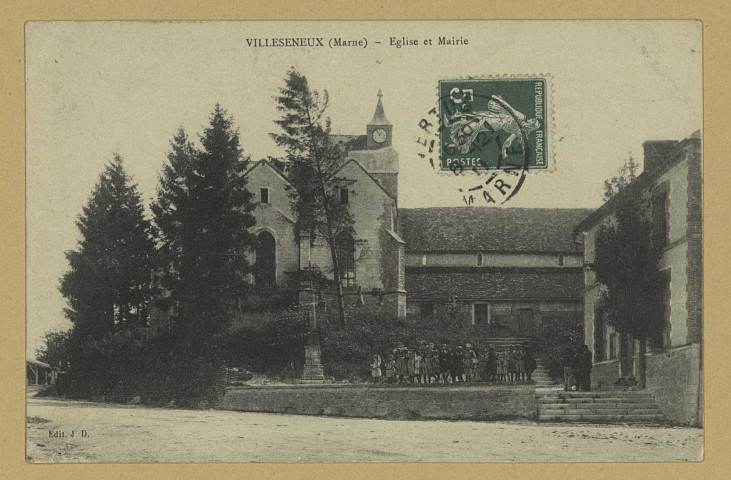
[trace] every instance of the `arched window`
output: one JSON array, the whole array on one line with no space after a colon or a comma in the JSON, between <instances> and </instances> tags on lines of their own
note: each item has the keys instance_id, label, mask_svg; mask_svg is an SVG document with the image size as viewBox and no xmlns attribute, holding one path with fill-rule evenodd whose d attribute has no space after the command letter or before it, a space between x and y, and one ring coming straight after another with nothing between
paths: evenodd
<instances>
[{"instance_id":1,"label":"arched window","mask_svg":"<svg viewBox=\"0 0 731 480\"><path fill-rule=\"evenodd\" d=\"M341 285L345 287L356 285L355 264L355 242L352 236L347 232L341 232L336 239L336 251L339 267Z\"/></svg>"},{"instance_id":2,"label":"arched window","mask_svg":"<svg viewBox=\"0 0 731 480\"><path fill-rule=\"evenodd\" d=\"M483 266L483 257L482 253L477 253L476 261L476 265L479 266Z\"/></svg>"},{"instance_id":3,"label":"arched window","mask_svg":"<svg viewBox=\"0 0 731 480\"><path fill-rule=\"evenodd\" d=\"M255 278L256 286L260 288L276 288L276 244L274 236L269 231L262 231L257 237L258 241L256 249L256 262L254 266Z\"/></svg>"}]
</instances>

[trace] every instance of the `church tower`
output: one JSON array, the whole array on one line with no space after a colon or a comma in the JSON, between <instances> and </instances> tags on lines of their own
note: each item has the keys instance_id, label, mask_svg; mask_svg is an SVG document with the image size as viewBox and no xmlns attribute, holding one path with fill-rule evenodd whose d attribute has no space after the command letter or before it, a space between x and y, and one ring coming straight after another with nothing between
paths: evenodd
<instances>
[{"instance_id":1,"label":"church tower","mask_svg":"<svg viewBox=\"0 0 731 480\"><path fill-rule=\"evenodd\" d=\"M392 142L392 125L386 117L381 97L383 96L379 88L378 95L378 101L374 115L370 122L367 125L367 149L378 149L391 146Z\"/></svg>"},{"instance_id":2,"label":"church tower","mask_svg":"<svg viewBox=\"0 0 731 480\"><path fill-rule=\"evenodd\" d=\"M386 117L382 101L383 95L379 89L376 109L372 119L367 125L365 143L361 134L358 138L360 149L349 150L347 158L356 160L370 175L394 200L398 200L398 181L399 163L398 154L392 147L393 126Z\"/></svg>"}]
</instances>

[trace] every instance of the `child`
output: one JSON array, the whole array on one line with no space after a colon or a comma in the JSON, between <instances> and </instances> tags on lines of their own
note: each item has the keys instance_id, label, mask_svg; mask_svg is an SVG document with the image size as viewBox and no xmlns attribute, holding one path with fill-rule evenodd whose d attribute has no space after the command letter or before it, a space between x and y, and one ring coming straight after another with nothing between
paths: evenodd
<instances>
[{"instance_id":1,"label":"child","mask_svg":"<svg viewBox=\"0 0 731 480\"><path fill-rule=\"evenodd\" d=\"M422 370L422 356L420 350L417 350L412 353L413 371L413 377L412 383L416 383L421 384Z\"/></svg>"},{"instance_id":2,"label":"child","mask_svg":"<svg viewBox=\"0 0 731 480\"><path fill-rule=\"evenodd\" d=\"M439 364L439 352L436 348L432 348L427 358L425 374L425 378L427 383L432 383L432 377L435 383L438 383L440 375Z\"/></svg>"},{"instance_id":3,"label":"child","mask_svg":"<svg viewBox=\"0 0 731 480\"><path fill-rule=\"evenodd\" d=\"M501 347L498 352L496 362L498 381L503 382L507 381L507 375L508 371L507 366L507 352Z\"/></svg>"},{"instance_id":4,"label":"child","mask_svg":"<svg viewBox=\"0 0 731 480\"><path fill-rule=\"evenodd\" d=\"M381 378L381 363L382 363L380 355L375 354L370 365L371 369L371 374L374 384L378 383Z\"/></svg>"},{"instance_id":5,"label":"child","mask_svg":"<svg viewBox=\"0 0 731 480\"><path fill-rule=\"evenodd\" d=\"M469 350L465 355L463 359L463 370L466 383L467 382L471 382L473 374L473 364L471 355L475 353L473 351Z\"/></svg>"},{"instance_id":6,"label":"child","mask_svg":"<svg viewBox=\"0 0 731 480\"><path fill-rule=\"evenodd\" d=\"M395 379L396 371L396 363L393 354L389 354L388 359L385 366L386 376L386 383L393 383Z\"/></svg>"}]
</instances>

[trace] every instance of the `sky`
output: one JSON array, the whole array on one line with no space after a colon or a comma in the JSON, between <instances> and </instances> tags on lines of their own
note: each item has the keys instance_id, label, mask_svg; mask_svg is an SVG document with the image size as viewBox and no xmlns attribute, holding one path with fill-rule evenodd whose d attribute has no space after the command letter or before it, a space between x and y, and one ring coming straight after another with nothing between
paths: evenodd
<instances>
[{"instance_id":1,"label":"sky","mask_svg":"<svg viewBox=\"0 0 731 480\"><path fill-rule=\"evenodd\" d=\"M29 357L33 355L46 331L70 328L63 316L65 301L58 291L59 279L69 267L63 253L76 247L79 237L75 222L107 162L118 152L147 204L154 196L158 177L173 135L181 125L193 136L201 133L217 101L234 117L244 151L254 160L282 154L267 134L277 131L273 121L279 117L273 98L291 66L307 76L311 88L329 91L333 133L364 134L381 88L386 115L393 125L393 146L400 156L399 207L464 206L459 189L479 184L474 177L439 174L420 156L418 121L435 105L438 79L512 75L549 74L553 134L550 138L553 165L549 172L530 172L521 190L505 207L599 207L604 179L611 177L630 155L641 161L643 140L683 139L702 127L702 31L697 21L606 21L290 22L31 22L26 25L26 58L27 332ZM251 48L247 38L324 37L326 46L317 48ZM327 47L330 38L368 41L367 47ZM467 45L436 46L439 36L467 39ZM392 47L391 39L418 41L419 45ZM425 39L433 39L433 46L423 45Z\"/></svg>"}]
</instances>

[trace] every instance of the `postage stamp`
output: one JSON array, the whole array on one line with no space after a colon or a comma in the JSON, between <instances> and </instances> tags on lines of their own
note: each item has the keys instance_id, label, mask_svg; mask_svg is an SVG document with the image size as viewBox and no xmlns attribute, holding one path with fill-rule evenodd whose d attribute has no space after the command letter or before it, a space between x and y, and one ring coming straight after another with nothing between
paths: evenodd
<instances>
[{"instance_id":1,"label":"postage stamp","mask_svg":"<svg viewBox=\"0 0 731 480\"><path fill-rule=\"evenodd\" d=\"M444 170L539 169L548 169L550 160L549 111L549 91L548 78L537 76L522 78L452 79L439 81L439 111L441 127L439 133L440 159L440 169Z\"/></svg>"}]
</instances>

